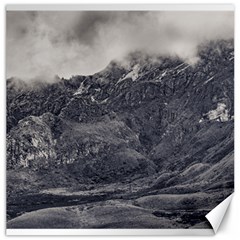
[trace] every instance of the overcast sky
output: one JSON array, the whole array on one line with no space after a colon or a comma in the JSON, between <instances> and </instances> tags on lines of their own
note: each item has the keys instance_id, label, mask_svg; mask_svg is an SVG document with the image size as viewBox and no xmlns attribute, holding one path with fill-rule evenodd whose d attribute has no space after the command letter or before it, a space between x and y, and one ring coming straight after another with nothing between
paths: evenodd
<instances>
[{"instance_id":1,"label":"overcast sky","mask_svg":"<svg viewBox=\"0 0 240 240\"><path fill-rule=\"evenodd\" d=\"M34 77L51 77L55 75L62 77L68 78L74 75L83 75L92 74L103 69L111 60L116 59L121 60L128 54L137 50L152 55L156 54L160 55L177 56L189 63L194 63L198 60L197 51L198 45L210 40L225 39L229 39L233 38L234 32L234 19L233 12L78 12L57 12L41 11L37 12L15 11L11 11L7 13L7 31L6 38L7 50L6 54L7 58L7 77L15 76L24 79L30 79Z\"/></svg>"}]
</instances>

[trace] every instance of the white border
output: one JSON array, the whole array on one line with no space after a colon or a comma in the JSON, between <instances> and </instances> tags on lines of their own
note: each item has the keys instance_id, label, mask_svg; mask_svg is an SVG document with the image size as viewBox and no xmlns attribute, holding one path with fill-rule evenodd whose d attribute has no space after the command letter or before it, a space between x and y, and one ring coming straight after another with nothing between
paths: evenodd
<instances>
[{"instance_id":1,"label":"white border","mask_svg":"<svg viewBox=\"0 0 240 240\"><path fill-rule=\"evenodd\" d=\"M71 236L75 235L82 236L111 236L115 235L128 236L210 236L214 235L214 231L211 229L7 229L5 233L9 236L35 236L39 235L50 236Z\"/></svg>"},{"instance_id":2,"label":"white border","mask_svg":"<svg viewBox=\"0 0 240 240\"><path fill-rule=\"evenodd\" d=\"M130 11L234 11L234 5L230 4L218 4L220 5L212 4L140 4L136 5L132 4L79 4L61 4L57 5L47 4L42 4L30 5L20 4L18 5L7 5L6 10L9 11L90 11Z\"/></svg>"},{"instance_id":3,"label":"white border","mask_svg":"<svg viewBox=\"0 0 240 240\"><path fill-rule=\"evenodd\" d=\"M240 161L235 161L235 170L236 176L235 180L236 186L235 198L234 198L230 208L230 211L225 218L223 226L221 226L220 231L215 238L225 240L226 238L239 239L240 234L239 221L240 203L239 205L240 197L240 190L239 185L240 176L239 172L240 166ZM2 218L0 222L1 232L1 239L6 239L5 222L6 215L4 214L6 209L5 205L6 201L5 198L6 194L5 181L5 141L5 128L1 127L1 142L0 146L1 160L1 191L2 200L0 205L0 209L3 214L1 216ZM240 41L238 27L240 20L240 16L238 12L240 7L240 0L230 0L236 6L236 18L235 23L237 27L235 29L235 40L236 44L235 49L236 56L235 61L235 90L236 92L240 89L240 85L238 77L240 77L240 73L239 68L236 67L240 62L240 50L238 42ZM6 108L5 81L5 55L2 53L2 62L0 70L2 81L0 90L2 99L0 106L2 121L1 120L2 126L5 125L6 115L5 106ZM5 54L5 14L6 4L15 4L17 0L3 0L0 2L1 10L1 16L2 20L0 24L1 26L0 43ZM236 145L235 150L237 160L240 155L240 108L236 106L235 110L236 114L235 134L235 141ZM158 3L169 3L173 4L178 3L187 3L192 4L193 0L186 0L183 2L180 0L169 0L164 2L164 0L151 0L151 2ZM72 7L79 3L90 4L88 3L95 4L98 0L72 0L68 3L73 3ZM67 1L63 0L41 0L41 3L50 4L57 4L61 3L63 7ZM122 0L121 3L126 3L130 2L135 4L144 3L144 1L138 0ZM211 3L217 4L226 5L227 0L211 0ZM240 105L240 94L235 94L235 106ZM96 239L96 237L87 236L89 237L82 236L81 239ZM23 0L30 6L34 2L30 0ZM203 0L200 2L209 6L209 0ZM160 239L176 239L176 237L163 237ZM105 3L113 4L113 0L105 0ZM71 239L71 237L67 237L69 234L64 234L64 239ZM53 239L45 235L43 239ZM17 239L22 238L12 236L11 239ZM118 239L131 239L129 238L124 238L120 236ZM150 239L150 237L144 237L141 239ZM7 9L11 8L12 5L8 5ZM235 8L232 4L231 11ZM117 235L114 231L111 235ZM28 239L32 239L34 238L29 236ZM187 239L196 239L190 237ZM36 3L40 3L40 1L36 1ZM39 240L43 237L39 236ZM145 236L150 234L144 234ZM107 238L112 240L113 238ZM25 239L23 235L23 239Z\"/></svg>"}]
</instances>

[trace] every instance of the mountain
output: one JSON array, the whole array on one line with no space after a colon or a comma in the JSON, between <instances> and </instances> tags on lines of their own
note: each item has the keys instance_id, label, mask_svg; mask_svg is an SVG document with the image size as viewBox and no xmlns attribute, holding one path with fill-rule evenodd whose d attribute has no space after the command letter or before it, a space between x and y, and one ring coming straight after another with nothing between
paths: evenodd
<instances>
[{"instance_id":1,"label":"mountain","mask_svg":"<svg viewBox=\"0 0 240 240\"><path fill-rule=\"evenodd\" d=\"M23 215L25 225L26 217L23 213L49 207L58 206L65 212L63 206L81 205L85 194L84 203L91 204L96 201L101 201L107 212L111 201L122 199L120 207L133 213L132 220L138 214L152 214L149 223L143 224L141 219L133 226L160 226L169 227L170 223L163 224L162 220L174 222L174 226L199 227L203 219L197 220L195 214L202 215L210 210L204 202L206 196L209 200L209 206L215 206L233 191L234 115L234 50L233 41L218 41L199 46L199 60L195 65L191 65L177 58L148 56L140 52L131 53L124 62L113 61L102 71L90 76L75 76L70 79L56 79L52 84L39 81L29 83L13 78L7 80L7 170L8 212L10 221L9 226L13 227L22 226L21 217L14 218L19 215ZM181 220L176 222L161 211L164 210L185 209L188 203L195 202L192 206L193 215L178 213ZM174 200L179 194L185 194L178 203ZM194 220L188 225L185 220L192 216ZM158 201L163 201L164 208L159 207ZM116 223L115 227L123 227L123 225ZM29 213L30 219L34 218L34 214ZM36 204L36 195L40 202ZM72 212L78 211L73 206ZM90 213L85 213L88 219ZM123 222L127 221L124 215Z\"/></svg>"}]
</instances>

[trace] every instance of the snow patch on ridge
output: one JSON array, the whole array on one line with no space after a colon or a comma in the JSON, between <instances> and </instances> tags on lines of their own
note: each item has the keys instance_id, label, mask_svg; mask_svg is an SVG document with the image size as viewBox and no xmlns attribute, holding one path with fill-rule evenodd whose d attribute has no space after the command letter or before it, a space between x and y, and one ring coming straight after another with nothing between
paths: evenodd
<instances>
[{"instance_id":1,"label":"snow patch on ridge","mask_svg":"<svg viewBox=\"0 0 240 240\"><path fill-rule=\"evenodd\" d=\"M133 80L131 81L136 81L139 76L140 65L139 64L135 64L137 65L134 65L132 71L131 71L122 78L118 80L120 81L116 82L119 83L124 80L130 78Z\"/></svg>"},{"instance_id":2,"label":"snow patch on ridge","mask_svg":"<svg viewBox=\"0 0 240 240\"><path fill-rule=\"evenodd\" d=\"M229 115L229 111L225 103L218 103L217 108L213 110L211 110L205 114L203 115L209 120L213 120L223 122L224 122L234 119L232 118L234 117ZM202 117L199 121L199 123L203 122L204 120Z\"/></svg>"},{"instance_id":3,"label":"snow patch on ridge","mask_svg":"<svg viewBox=\"0 0 240 240\"><path fill-rule=\"evenodd\" d=\"M77 90L73 95L80 95L88 90L89 86L88 87L84 87L84 82L81 82L80 86Z\"/></svg>"}]
</instances>

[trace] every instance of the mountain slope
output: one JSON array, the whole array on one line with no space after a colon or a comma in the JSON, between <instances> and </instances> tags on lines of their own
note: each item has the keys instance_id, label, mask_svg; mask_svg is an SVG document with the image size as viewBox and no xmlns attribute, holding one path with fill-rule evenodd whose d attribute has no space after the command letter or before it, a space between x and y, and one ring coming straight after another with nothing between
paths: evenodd
<instances>
[{"instance_id":1,"label":"mountain slope","mask_svg":"<svg viewBox=\"0 0 240 240\"><path fill-rule=\"evenodd\" d=\"M96 189L103 184L106 189L116 184L124 186L120 196L118 192L104 195L108 199L115 198L132 199L151 195L191 193L213 193L213 205L233 191L234 115L234 54L233 41L210 42L199 48L199 62L195 65L190 65L177 58L157 57L146 56L138 52L131 54L124 63L114 61L104 70L91 76L75 76L68 80L56 79L54 83L33 82L31 85L16 79L7 79L7 166L9 170L8 187L10 205L18 199L18 185L11 176L22 179L20 173L26 176L30 173L36 181L35 185L29 182L23 189L21 180L19 180L19 189L22 189L22 194L38 193L53 187L76 187L81 184L90 185ZM33 185L36 191L32 191ZM45 176L45 180L40 176Z\"/></svg>"}]
</instances>

